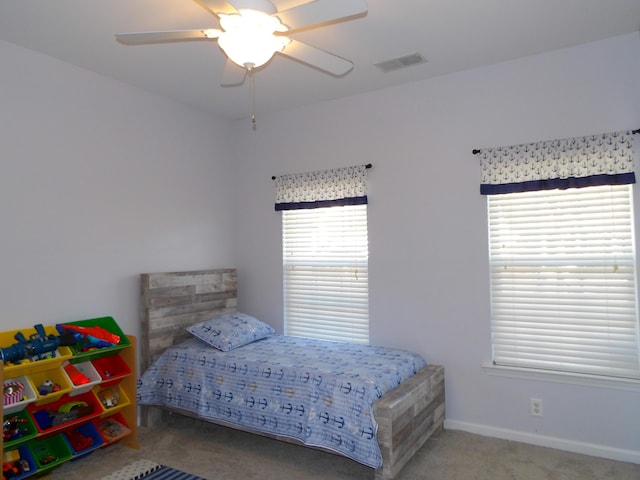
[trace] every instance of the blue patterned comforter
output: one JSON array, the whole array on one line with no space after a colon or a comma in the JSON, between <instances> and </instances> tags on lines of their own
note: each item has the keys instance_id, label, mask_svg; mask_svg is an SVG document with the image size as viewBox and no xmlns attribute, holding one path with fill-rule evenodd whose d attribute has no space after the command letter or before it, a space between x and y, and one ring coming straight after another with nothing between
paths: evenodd
<instances>
[{"instance_id":1,"label":"blue patterned comforter","mask_svg":"<svg viewBox=\"0 0 640 480\"><path fill-rule=\"evenodd\" d=\"M308 445L324 447L370 467L379 468L383 463L376 437L377 424L373 416L373 403L426 365L426 361L418 354L391 348L332 342L295 337L275 335L227 352L218 351L195 337L167 350L143 375L138 383L138 403L142 405L160 405L186 410L206 419L220 420L250 429L297 439Z\"/></svg>"}]
</instances>

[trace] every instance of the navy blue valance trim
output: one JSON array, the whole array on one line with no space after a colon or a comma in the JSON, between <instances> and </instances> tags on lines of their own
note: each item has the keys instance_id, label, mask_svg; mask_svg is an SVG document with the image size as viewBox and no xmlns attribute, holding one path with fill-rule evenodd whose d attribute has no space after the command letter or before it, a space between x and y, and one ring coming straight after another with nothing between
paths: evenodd
<instances>
[{"instance_id":1,"label":"navy blue valance trim","mask_svg":"<svg viewBox=\"0 0 640 480\"><path fill-rule=\"evenodd\" d=\"M505 194L510 193L557 189L579 188L591 186L610 185L619 185L636 183L634 172L609 175L605 174L583 177L572 177L564 179L556 179L536 180L517 183L499 184L481 184L480 189L480 193L484 195Z\"/></svg>"},{"instance_id":2,"label":"navy blue valance trim","mask_svg":"<svg viewBox=\"0 0 640 480\"><path fill-rule=\"evenodd\" d=\"M368 204L368 198L365 194L365 196L345 198L330 200L325 200L306 202L278 203L274 205L276 211L320 208L342 206L359 205Z\"/></svg>"}]
</instances>

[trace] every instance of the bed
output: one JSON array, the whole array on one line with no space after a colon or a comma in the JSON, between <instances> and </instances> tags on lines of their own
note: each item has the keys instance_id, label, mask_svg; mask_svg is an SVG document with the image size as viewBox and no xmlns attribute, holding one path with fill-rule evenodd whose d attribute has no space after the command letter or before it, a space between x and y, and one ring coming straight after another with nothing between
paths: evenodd
<instances>
[{"instance_id":1,"label":"bed","mask_svg":"<svg viewBox=\"0 0 640 480\"><path fill-rule=\"evenodd\" d=\"M313 370L301 369L299 364L279 358L275 365L263 363L257 355L271 355L274 348L310 353L318 349L316 356L325 357L323 342L305 344L306 340L278 335L266 335L259 340L225 352L217 352L186 330L206 320L226 315L237 316L237 275L235 269L215 269L186 272L141 274L141 371L145 372L141 378L138 400L141 405L141 423L148 426L161 424L163 412L173 412L238 429L343 455L372 467L376 479L393 479L429 437L442 430L445 412L444 393L444 367L437 365L423 365L416 357L398 358L397 368L392 368L397 380L392 384L375 383L372 404L373 428L357 426L359 436L373 436L372 446L360 440L353 441L342 429L342 416L327 408L328 403L321 398L317 401L323 408L309 417L331 425L334 429L324 434L327 442L320 441L322 435L315 436L316 426L299 421L305 408L310 414L313 391L303 391L304 375L311 371L310 384L317 379ZM223 381L230 370L252 370L261 383L260 388L273 392L280 388L283 377L297 379L296 389L306 396L306 402L279 400L272 415L262 416L253 413L262 407L263 395L241 396L228 388L210 387L214 400L188 400L181 397L177 401L165 402L152 397L157 394L146 388L152 381L150 375L166 371L179 358L187 362L188 351L195 356L190 366L209 363L223 369L223 373L202 373L208 380ZM325 374L323 387L344 391L352 387L359 391L357 381L372 381L355 374L345 380ZM278 428L270 431L259 422L269 423L273 418ZM201 390L206 383L204 378L192 382ZM372 456L361 459L356 456L362 449ZM363 346L352 346L357 355L370 354L359 350ZM255 410L246 408L249 401L256 401ZM245 380L233 380L236 389ZM189 369L190 375L200 371L198 367ZM353 373L346 365L341 373ZM346 404L346 408L354 410L354 402ZM327 398L333 399L338 397L327 394ZM227 408L233 404L238 408Z\"/></svg>"}]
</instances>

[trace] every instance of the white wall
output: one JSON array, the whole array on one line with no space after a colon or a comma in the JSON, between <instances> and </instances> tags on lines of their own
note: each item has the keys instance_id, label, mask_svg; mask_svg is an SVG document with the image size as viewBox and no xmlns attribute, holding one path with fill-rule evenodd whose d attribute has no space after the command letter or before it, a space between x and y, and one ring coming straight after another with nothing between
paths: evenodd
<instances>
[{"instance_id":1,"label":"white wall","mask_svg":"<svg viewBox=\"0 0 640 480\"><path fill-rule=\"evenodd\" d=\"M234 265L232 186L228 179L233 175L228 124L183 106L5 42L0 42L2 69L0 77L0 265L0 330L25 328L37 323L46 324L112 315L127 333L139 334L139 276L140 272L184 270Z\"/></svg>"},{"instance_id":2,"label":"white wall","mask_svg":"<svg viewBox=\"0 0 640 480\"><path fill-rule=\"evenodd\" d=\"M369 173L370 310L372 342L412 349L446 368L447 426L640 463L640 392L490 376L481 367L490 360L489 327L489 295L485 198L479 195L479 164L470 150L640 127L640 37L634 34L604 41L286 112L258 116L257 131L252 132L247 121L238 121L234 128L238 174L238 260L241 308L282 329L280 214L273 211L274 193L271 175L367 163L374 164ZM530 417L529 398L544 400L544 418Z\"/></svg>"}]
</instances>

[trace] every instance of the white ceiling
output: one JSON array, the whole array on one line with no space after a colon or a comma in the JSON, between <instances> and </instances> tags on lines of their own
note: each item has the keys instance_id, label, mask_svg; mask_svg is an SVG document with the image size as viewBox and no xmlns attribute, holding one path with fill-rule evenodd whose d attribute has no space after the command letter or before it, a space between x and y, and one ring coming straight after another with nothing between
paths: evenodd
<instances>
[{"instance_id":1,"label":"white ceiling","mask_svg":"<svg viewBox=\"0 0 640 480\"><path fill-rule=\"evenodd\" d=\"M352 72L341 78L336 78L285 57L278 55L255 75L256 110L259 114L364 92L638 31L640 26L640 0L368 0L368 14L360 18L298 33L293 38L352 60L355 66ZM233 119L248 117L251 112L250 81L241 87L223 88L219 86L225 57L215 41L200 41L134 46L125 46L115 42L114 33L218 27L217 19L193 0L1 0L0 5L0 39L31 49L127 83ZM429 62L384 74L373 64L416 52L421 53ZM275 0L279 9L305 0Z\"/></svg>"}]
</instances>

